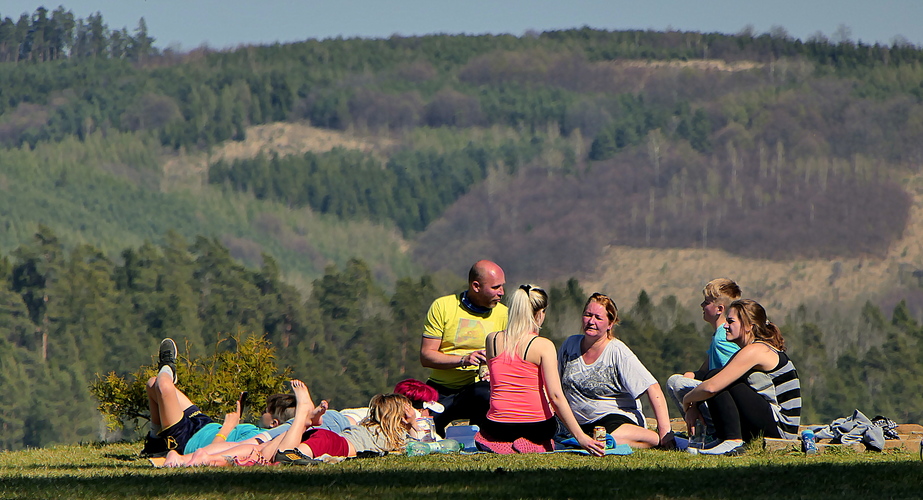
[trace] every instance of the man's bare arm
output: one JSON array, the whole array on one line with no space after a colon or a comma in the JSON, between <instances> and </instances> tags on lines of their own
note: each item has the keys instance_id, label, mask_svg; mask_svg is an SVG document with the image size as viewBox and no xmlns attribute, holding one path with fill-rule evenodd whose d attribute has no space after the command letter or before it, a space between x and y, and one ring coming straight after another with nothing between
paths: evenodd
<instances>
[{"instance_id":1,"label":"man's bare arm","mask_svg":"<svg viewBox=\"0 0 923 500\"><path fill-rule=\"evenodd\" d=\"M422 366L429 368L440 369L450 369L474 365L478 365L486 361L486 356L484 350L479 350L463 356L450 355L442 353L439 349L441 345L441 340L437 338L431 338L423 337L421 342L420 359Z\"/></svg>"}]
</instances>

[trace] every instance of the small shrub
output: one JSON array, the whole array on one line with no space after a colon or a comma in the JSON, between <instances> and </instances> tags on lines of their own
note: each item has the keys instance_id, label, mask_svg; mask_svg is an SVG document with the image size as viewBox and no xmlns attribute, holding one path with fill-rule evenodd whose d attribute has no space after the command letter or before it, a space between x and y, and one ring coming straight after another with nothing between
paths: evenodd
<instances>
[{"instance_id":1,"label":"small shrub","mask_svg":"<svg viewBox=\"0 0 923 500\"><path fill-rule=\"evenodd\" d=\"M241 391L249 391L251 416L258 415L265 406L266 396L283 391L283 383L289 379L291 369L287 367L280 371L276 364L275 349L269 341L259 336L250 336L243 339L239 335L220 338L213 353L205 357L190 359L180 355L177 363L178 387L206 414L219 418L233 409ZM156 374L156 365L141 366L135 373L124 377L112 372L98 378L90 387L90 391L99 402L98 409L103 415L110 430L122 429L129 423L136 428L144 421L151 420L145 386L148 379Z\"/></svg>"}]
</instances>

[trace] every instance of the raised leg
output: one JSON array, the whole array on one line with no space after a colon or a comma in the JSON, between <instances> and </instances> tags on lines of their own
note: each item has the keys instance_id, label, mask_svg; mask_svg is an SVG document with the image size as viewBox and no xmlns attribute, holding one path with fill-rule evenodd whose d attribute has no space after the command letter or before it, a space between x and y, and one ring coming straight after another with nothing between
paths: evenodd
<instances>
[{"instance_id":1,"label":"raised leg","mask_svg":"<svg viewBox=\"0 0 923 500\"><path fill-rule=\"evenodd\" d=\"M315 411L315 407L311 399L309 391L303 382L299 380L292 380L291 383L296 399L296 412L290 428L283 434L276 450L290 450L296 448L301 442L301 438L307 426L309 416ZM307 453L308 455L313 458L313 454ZM308 446L298 448L306 448L310 449Z\"/></svg>"}]
</instances>

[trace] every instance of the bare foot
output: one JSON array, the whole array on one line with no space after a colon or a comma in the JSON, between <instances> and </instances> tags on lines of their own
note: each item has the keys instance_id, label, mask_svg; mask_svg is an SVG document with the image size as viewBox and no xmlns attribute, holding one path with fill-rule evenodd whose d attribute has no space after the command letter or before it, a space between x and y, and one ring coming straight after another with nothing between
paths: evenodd
<instances>
[{"instance_id":1,"label":"bare foot","mask_svg":"<svg viewBox=\"0 0 923 500\"><path fill-rule=\"evenodd\" d=\"M305 384L299 380L295 379L290 382L296 399L296 418L299 414L304 416L304 421L306 428L310 422L309 422L308 418L312 416L315 411L315 407L311 399L310 394Z\"/></svg>"},{"instance_id":2,"label":"bare foot","mask_svg":"<svg viewBox=\"0 0 923 500\"><path fill-rule=\"evenodd\" d=\"M190 462L189 466L207 466L224 467L232 465L234 461L233 457L218 455L205 454L197 458L196 462Z\"/></svg>"},{"instance_id":3,"label":"bare foot","mask_svg":"<svg viewBox=\"0 0 923 500\"><path fill-rule=\"evenodd\" d=\"M191 466L197 466L207 462L208 459L211 458L208 452L206 452L203 448L197 450L190 456L186 462L186 465Z\"/></svg>"},{"instance_id":4,"label":"bare foot","mask_svg":"<svg viewBox=\"0 0 923 500\"><path fill-rule=\"evenodd\" d=\"M313 403L310 399L310 395L308 390L306 386L301 380L294 379L290 382L296 399L296 404L301 405L301 404L310 403L313 409Z\"/></svg>"},{"instance_id":5,"label":"bare foot","mask_svg":"<svg viewBox=\"0 0 923 500\"><path fill-rule=\"evenodd\" d=\"M311 426L318 426L322 425L323 421L323 415L329 407L327 400L322 400L318 406L314 408L309 417L309 421Z\"/></svg>"},{"instance_id":6,"label":"bare foot","mask_svg":"<svg viewBox=\"0 0 923 500\"><path fill-rule=\"evenodd\" d=\"M187 461L186 457L185 457L174 450L170 450L165 458L164 467L181 467L187 465Z\"/></svg>"}]
</instances>

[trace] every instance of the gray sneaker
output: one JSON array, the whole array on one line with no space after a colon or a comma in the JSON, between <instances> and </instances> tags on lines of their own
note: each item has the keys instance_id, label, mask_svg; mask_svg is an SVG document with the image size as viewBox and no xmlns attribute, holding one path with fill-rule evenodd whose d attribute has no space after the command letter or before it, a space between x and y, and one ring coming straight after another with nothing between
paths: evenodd
<instances>
[{"instance_id":1,"label":"gray sneaker","mask_svg":"<svg viewBox=\"0 0 923 500\"><path fill-rule=\"evenodd\" d=\"M176 364L177 350L175 342L170 338L164 338L161 343L159 353L159 358L158 371L165 366L169 366L173 374L173 383L176 384L178 380L176 369Z\"/></svg>"},{"instance_id":2,"label":"gray sneaker","mask_svg":"<svg viewBox=\"0 0 923 500\"><path fill-rule=\"evenodd\" d=\"M698 454L709 455L714 455L737 456L744 454L746 449L744 444L742 442L734 441L720 441L717 445L706 448L699 449L697 450Z\"/></svg>"}]
</instances>

